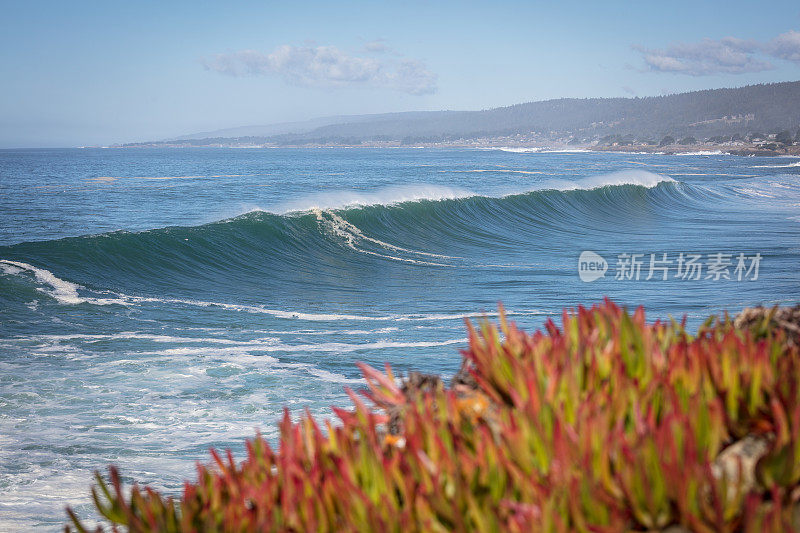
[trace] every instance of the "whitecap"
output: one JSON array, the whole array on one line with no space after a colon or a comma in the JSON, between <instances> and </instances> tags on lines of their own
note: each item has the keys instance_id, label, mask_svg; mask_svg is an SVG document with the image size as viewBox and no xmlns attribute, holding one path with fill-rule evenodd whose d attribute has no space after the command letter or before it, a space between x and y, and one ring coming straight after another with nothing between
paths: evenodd
<instances>
[{"instance_id":1,"label":"whitecap","mask_svg":"<svg viewBox=\"0 0 800 533\"><path fill-rule=\"evenodd\" d=\"M585 190L591 190L609 186L619 186L628 185L641 186L647 188L651 188L655 187L661 183L674 183L677 181L670 177L640 169L629 169L583 178L577 181L557 180L549 180L541 184L537 190L557 190L562 191Z\"/></svg>"},{"instance_id":2,"label":"whitecap","mask_svg":"<svg viewBox=\"0 0 800 533\"><path fill-rule=\"evenodd\" d=\"M474 192L461 188L444 186L440 185L418 184L414 185L400 185L387 187L373 191L359 191L351 190L333 191L322 194L316 194L300 199L282 203L268 211L279 214L286 214L319 210L326 210L377 205L393 205L408 202L415 202L427 200L434 201L463 198L475 196Z\"/></svg>"},{"instance_id":3,"label":"whitecap","mask_svg":"<svg viewBox=\"0 0 800 533\"><path fill-rule=\"evenodd\" d=\"M78 289L86 289L81 285L58 278L50 271L36 267L27 263L8 260L0 260L0 268L5 274L18 276L26 272L33 275L34 279L45 286L36 288L41 292L50 296L61 304L72 305L83 303L88 303L99 305L124 304L123 300L117 299L82 297L78 294Z\"/></svg>"},{"instance_id":4,"label":"whitecap","mask_svg":"<svg viewBox=\"0 0 800 533\"><path fill-rule=\"evenodd\" d=\"M800 161L796 162L782 165L756 165L752 167L755 168L770 168L774 169L785 168L793 168L800 167Z\"/></svg>"}]
</instances>

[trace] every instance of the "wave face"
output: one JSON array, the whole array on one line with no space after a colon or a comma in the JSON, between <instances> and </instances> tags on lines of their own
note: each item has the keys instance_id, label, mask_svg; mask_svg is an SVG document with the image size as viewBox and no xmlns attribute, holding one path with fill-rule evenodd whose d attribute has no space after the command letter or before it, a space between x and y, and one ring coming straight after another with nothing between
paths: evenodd
<instances>
[{"instance_id":1,"label":"wave face","mask_svg":"<svg viewBox=\"0 0 800 533\"><path fill-rule=\"evenodd\" d=\"M609 296L625 304L644 304L653 318L688 313L690 324L705 314L756 303L796 302L800 297L800 176L791 162L727 156L677 157L641 154L484 150L363 150L33 151L0 153L0 176L11 177L0 198L0 395L4 459L0 464L0 501L11 502L0 515L0 530L53 529L63 522L63 503L74 502L82 516L92 517L86 492L93 471L111 458L138 481L175 493L211 445L241 453L243 440L258 426L271 439L283 405L328 417L330 404L346 404L344 386L360 387L355 361L444 374L455 371L465 340L464 320L496 315L498 300L519 325L532 330L565 308ZM760 278L749 282L669 279L645 281L650 254L763 254ZM609 261L607 277L587 284L577 276L577 257L588 249ZM617 256L640 253L645 261L640 282L613 279Z\"/></svg>"},{"instance_id":2,"label":"wave face","mask_svg":"<svg viewBox=\"0 0 800 533\"><path fill-rule=\"evenodd\" d=\"M308 209L279 214L255 210L233 218L194 227L170 227L138 232L122 231L42 242L23 243L0 250L0 268L7 274L18 274L46 287L42 291L62 303L115 304L114 298L95 296L87 299L78 295L87 287L117 290L126 287L140 293L181 289L197 294L225 292L228 296L257 282L270 292L293 285L305 287L307 276L315 276L314 288L349 289L342 281L343 269L353 272L370 272L385 265L430 268L476 269L535 266L521 262L520 250L580 232L599 235L618 233L618 216L638 217L644 206L667 214L697 202L670 178L642 171L595 176L579 184L549 179L539 190L493 197L462 193L433 193L423 187L416 195L407 191L348 196L336 194L309 204ZM79 284L57 279L52 272L65 273ZM340 208L317 207L339 201ZM34 259L39 268L16 258ZM510 263L496 263L497 252ZM493 249L491 254L480 253L480 249Z\"/></svg>"}]
</instances>

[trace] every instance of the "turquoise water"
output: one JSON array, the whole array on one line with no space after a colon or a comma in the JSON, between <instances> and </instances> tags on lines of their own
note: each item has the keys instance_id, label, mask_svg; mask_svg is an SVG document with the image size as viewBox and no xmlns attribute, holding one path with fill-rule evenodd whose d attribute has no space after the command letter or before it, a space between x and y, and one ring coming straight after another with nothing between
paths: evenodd
<instances>
[{"instance_id":1,"label":"turquoise water","mask_svg":"<svg viewBox=\"0 0 800 533\"><path fill-rule=\"evenodd\" d=\"M283 407L327 417L330 405L347 404L344 387L361 387L355 361L448 374L457 369L465 339L464 318L496 313L498 300L521 326L533 330L568 306L596 303L606 295L626 305L645 304L652 319L687 315L691 326L705 315L755 304L797 303L800 298L800 169L797 158L743 158L720 155L671 156L574 152L533 153L496 150L340 149L32 150L0 151L0 530L59 529L67 502L91 518L88 491L93 470L118 463L128 478L176 493L211 446L242 452L244 440L259 429L271 439ZM590 283L578 277L578 256L589 249L608 262L606 276ZM678 257L698 254L705 268L698 279L676 277ZM641 254L640 279L616 279L621 254ZM671 260L665 281L659 270L647 281L651 257ZM719 280L707 270L716 253L730 261ZM736 271L740 253L746 269Z\"/></svg>"}]
</instances>

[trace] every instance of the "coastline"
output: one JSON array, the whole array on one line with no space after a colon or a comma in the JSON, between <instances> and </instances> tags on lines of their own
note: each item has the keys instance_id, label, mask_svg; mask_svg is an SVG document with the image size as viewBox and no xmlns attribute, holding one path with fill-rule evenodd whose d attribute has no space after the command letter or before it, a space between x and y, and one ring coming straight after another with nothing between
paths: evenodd
<instances>
[{"instance_id":1,"label":"coastline","mask_svg":"<svg viewBox=\"0 0 800 533\"><path fill-rule=\"evenodd\" d=\"M199 143L193 142L165 142L143 143L81 148L123 148L127 149L158 148L184 149L189 148L271 149L286 148L323 148L450 149L498 150L522 153L538 153L561 152L567 153L594 152L665 155L727 155L769 157L786 156L800 157L800 144L777 146L773 143L746 142L722 143L671 144L667 145L641 144L572 144L560 141L552 142L521 142L506 138L486 138L482 139L405 144L399 141L380 141L356 143L312 143L294 144L260 143L216 142Z\"/></svg>"},{"instance_id":2,"label":"coastline","mask_svg":"<svg viewBox=\"0 0 800 533\"><path fill-rule=\"evenodd\" d=\"M670 155L726 155L772 157L781 156L800 156L800 145L795 145L772 149L749 143L727 144L711 144L705 143L693 145L668 145L664 146L642 145L618 146L592 146L585 149L597 152L628 153L640 153Z\"/></svg>"}]
</instances>

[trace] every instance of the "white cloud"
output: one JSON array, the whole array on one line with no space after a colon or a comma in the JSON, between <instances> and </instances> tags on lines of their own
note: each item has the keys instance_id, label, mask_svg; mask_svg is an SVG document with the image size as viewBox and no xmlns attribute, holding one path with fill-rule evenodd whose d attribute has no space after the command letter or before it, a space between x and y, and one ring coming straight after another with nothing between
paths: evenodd
<instances>
[{"instance_id":1,"label":"white cloud","mask_svg":"<svg viewBox=\"0 0 800 533\"><path fill-rule=\"evenodd\" d=\"M789 31L776 37L765 46L766 52L774 57L785 60L800 63L800 32L796 31Z\"/></svg>"},{"instance_id":2,"label":"white cloud","mask_svg":"<svg viewBox=\"0 0 800 533\"><path fill-rule=\"evenodd\" d=\"M300 47L284 45L267 54L252 50L246 50L217 55L212 59L204 61L205 68L227 75L236 76L278 75L290 83L303 86L320 87L368 86L391 89L418 95L435 93L437 76L420 62L415 60L381 61L374 58L350 55L333 46L308 46Z\"/></svg>"},{"instance_id":3,"label":"white cloud","mask_svg":"<svg viewBox=\"0 0 800 533\"><path fill-rule=\"evenodd\" d=\"M758 72L775 68L772 64L755 57L755 53L760 47L757 43L730 37L719 40L706 39L697 43L676 43L665 49L655 50L634 47L640 52L645 63L650 70L661 72L669 72L700 76L722 73L737 74L752 72Z\"/></svg>"},{"instance_id":4,"label":"white cloud","mask_svg":"<svg viewBox=\"0 0 800 533\"><path fill-rule=\"evenodd\" d=\"M707 39L694 43L675 43L664 49L647 49L640 46L633 46L641 55L648 69L653 71L679 73L696 76L724 73L735 74L758 72L775 68L769 59L776 59L800 63L800 31L791 30L765 42L761 42L728 37L717 40Z\"/></svg>"},{"instance_id":5,"label":"white cloud","mask_svg":"<svg viewBox=\"0 0 800 533\"><path fill-rule=\"evenodd\" d=\"M365 43L364 48L367 52L378 53L382 53L389 52L390 50L389 46L385 43L383 39L377 39L372 41Z\"/></svg>"}]
</instances>

